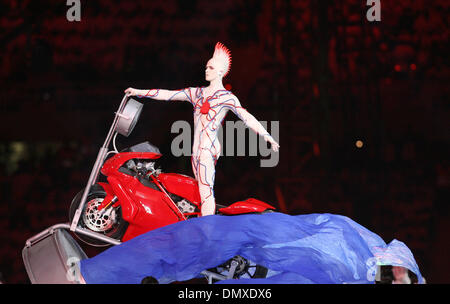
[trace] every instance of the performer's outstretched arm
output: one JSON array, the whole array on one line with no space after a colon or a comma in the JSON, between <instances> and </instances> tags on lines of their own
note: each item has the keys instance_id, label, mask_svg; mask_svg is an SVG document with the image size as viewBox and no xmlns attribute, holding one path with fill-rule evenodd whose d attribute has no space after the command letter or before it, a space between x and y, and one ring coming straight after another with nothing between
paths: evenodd
<instances>
[{"instance_id":1,"label":"performer's outstretched arm","mask_svg":"<svg viewBox=\"0 0 450 304\"><path fill-rule=\"evenodd\" d=\"M271 142L272 148L276 153L278 151L279 145L261 124L257 119L244 108L241 105L238 99L235 96L226 103L229 105L231 110L251 129L263 137L266 142Z\"/></svg>"},{"instance_id":2,"label":"performer's outstretched arm","mask_svg":"<svg viewBox=\"0 0 450 304\"><path fill-rule=\"evenodd\" d=\"M129 88L124 91L130 96L144 97L151 98L156 100L179 101L188 101L192 103L191 89L187 88L179 90L153 89L140 89Z\"/></svg>"}]
</instances>

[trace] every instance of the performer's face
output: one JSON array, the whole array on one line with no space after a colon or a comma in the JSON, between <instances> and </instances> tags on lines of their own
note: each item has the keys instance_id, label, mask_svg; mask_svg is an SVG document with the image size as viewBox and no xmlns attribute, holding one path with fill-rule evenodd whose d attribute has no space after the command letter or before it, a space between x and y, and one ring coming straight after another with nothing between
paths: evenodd
<instances>
[{"instance_id":1,"label":"performer's face","mask_svg":"<svg viewBox=\"0 0 450 304\"><path fill-rule=\"evenodd\" d=\"M218 63L212 57L207 63L205 71L205 80L208 81L212 81L220 77L219 75L220 67Z\"/></svg>"}]
</instances>

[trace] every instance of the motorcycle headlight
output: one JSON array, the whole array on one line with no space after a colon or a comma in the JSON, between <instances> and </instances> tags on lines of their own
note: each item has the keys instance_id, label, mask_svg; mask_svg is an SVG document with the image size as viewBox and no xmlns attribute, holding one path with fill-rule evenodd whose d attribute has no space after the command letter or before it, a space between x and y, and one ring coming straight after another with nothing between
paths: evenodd
<instances>
[{"instance_id":1,"label":"motorcycle headlight","mask_svg":"<svg viewBox=\"0 0 450 304\"><path fill-rule=\"evenodd\" d=\"M123 110L120 114L117 124L116 131L127 138L130 135L136 124L142 111L143 104L131 98L130 98L127 103Z\"/></svg>"}]
</instances>

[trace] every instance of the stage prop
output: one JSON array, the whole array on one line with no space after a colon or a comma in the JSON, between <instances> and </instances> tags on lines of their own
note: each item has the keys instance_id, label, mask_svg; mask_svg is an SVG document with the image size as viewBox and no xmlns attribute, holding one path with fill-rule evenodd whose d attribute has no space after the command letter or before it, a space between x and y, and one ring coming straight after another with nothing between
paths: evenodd
<instances>
[{"instance_id":1,"label":"stage prop","mask_svg":"<svg viewBox=\"0 0 450 304\"><path fill-rule=\"evenodd\" d=\"M215 267L238 255L270 270L265 278L253 279L219 280L218 283L323 283L328 284L355 283L360 284L371 283L375 281L377 266L384 265L402 266L408 268L418 276L419 283L424 282L412 253L404 243L394 240L387 244L376 234L347 217L333 214L310 214L293 216L275 212L264 214L249 214L234 216L213 215L176 223L145 233L119 245L110 248L95 257L81 260L80 269L86 283L141 283L142 279L150 276L156 278L159 283L169 283L175 281L184 281L203 276L205 270Z\"/></svg>"},{"instance_id":2,"label":"stage prop","mask_svg":"<svg viewBox=\"0 0 450 304\"><path fill-rule=\"evenodd\" d=\"M87 256L75 240L73 239L68 231L69 225L56 225L42 233L42 238L36 239L35 243L27 243L22 252L22 256L29 279L32 284L75 284L79 283L77 273L79 273L79 261L87 258Z\"/></svg>"}]
</instances>

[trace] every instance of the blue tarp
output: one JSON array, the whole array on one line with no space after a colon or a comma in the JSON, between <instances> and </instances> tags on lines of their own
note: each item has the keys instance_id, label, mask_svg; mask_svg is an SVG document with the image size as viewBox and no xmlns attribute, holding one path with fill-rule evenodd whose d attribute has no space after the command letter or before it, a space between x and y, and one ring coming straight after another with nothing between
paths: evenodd
<instances>
[{"instance_id":1,"label":"blue tarp","mask_svg":"<svg viewBox=\"0 0 450 304\"><path fill-rule=\"evenodd\" d=\"M268 277L264 279L246 279L219 281L222 283L373 283L375 278L376 265L395 265L407 267L418 276L419 282L423 282L420 272L412 253L404 243L394 240L388 245L377 235L345 216L330 214L311 214L294 216L276 213L229 216L214 215L192 219L160 228L108 249L96 256L80 262L81 273L87 283L140 283L145 276L153 276L161 283L169 283L175 281L183 281L198 277L203 270L215 267L238 255L269 269Z\"/></svg>"}]
</instances>

